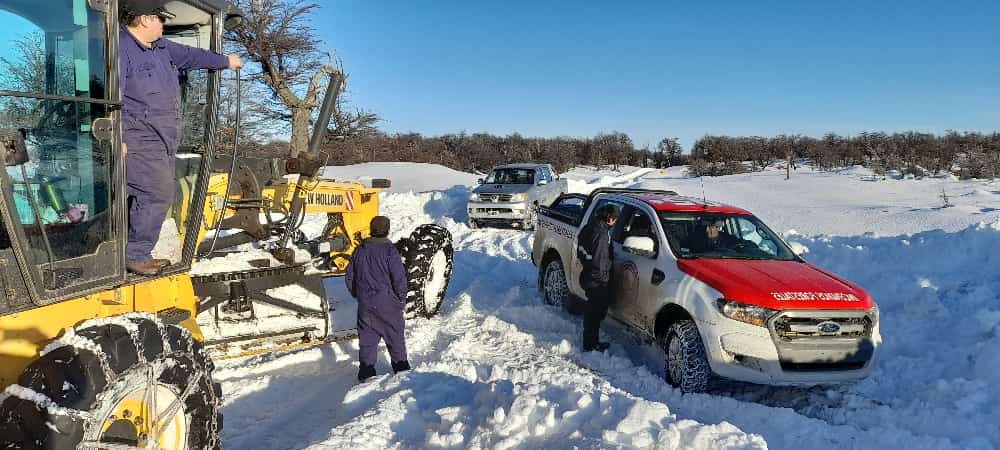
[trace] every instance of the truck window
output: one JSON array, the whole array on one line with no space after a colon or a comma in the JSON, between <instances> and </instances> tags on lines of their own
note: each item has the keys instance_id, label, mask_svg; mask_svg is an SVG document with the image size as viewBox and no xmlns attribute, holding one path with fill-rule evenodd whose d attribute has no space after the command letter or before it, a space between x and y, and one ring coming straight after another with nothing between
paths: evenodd
<instances>
[{"instance_id":1,"label":"truck window","mask_svg":"<svg viewBox=\"0 0 1000 450\"><path fill-rule=\"evenodd\" d=\"M599 210L605 205L612 204L619 212L619 221L620 222L616 223L615 229L612 230L612 237L614 239L615 231L621 222L621 213L626 205L621 202L613 201L606 199L600 199L595 205L587 219L587 223L584 224L584 226L594 219L595 213Z\"/></svg>"},{"instance_id":2,"label":"truck window","mask_svg":"<svg viewBox=\"0 0 1000 450\"><path fill-rule=\"evenodd\" d=\"M549 182L553 181L552 177L549 170L548 169L543 167L539 169L540 176L542 180Z\"/></svg>"},{"instance_id":3,"label":"truck window","mask_svg":"<svg viewBox=\"0 0 1000 450\"><path fill-rule=\"evenodd\" d=\"M795 255L778 237L754 216L735 214L706 213L702 214L692 213L662 212L660 217L669 245L676 256L683 258L699 258L781 260L795 260ZM708 227L713 227L717 230L709 234Z\"/></svg>"},{"instance_id":4,"label":"truck window","mask_svg":"<svg viewBox=\"0 0 1000 450\"><path fill-rule=\"evenodd\" d=\"M615 242L624 243L626 238L635 236L642 237L651 237L654 241L654 251L658 250L657 240L655 234L652 222L649 215L644 211L640 209L629 205L625 205L617 222L612 237Z\"/></svg>"},{"instance_id":5,"label":"truck window","mask_svg":"<svg viewBox=\"0 0 1000 450\"><path fill-rule=\"evenodd\" d=\"M505 168L494 170L485 181L485 184L535 184L535 174L533 169Z\"/></svg>"}]
</instances>

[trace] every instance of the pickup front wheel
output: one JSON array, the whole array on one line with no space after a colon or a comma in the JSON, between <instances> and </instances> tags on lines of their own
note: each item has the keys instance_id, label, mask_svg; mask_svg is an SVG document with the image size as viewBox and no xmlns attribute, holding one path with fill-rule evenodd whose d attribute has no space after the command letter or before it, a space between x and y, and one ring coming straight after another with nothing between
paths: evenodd
<instances>
[{"instance_id":1,"label":"pickup front wheel","mask_svg":"<svg viewBox=\"0 0 1000 450\"><path fill-rule=\"evenodd\" d=\"M672 324L669 328L666 336L661 339L661 346L665 354L665 372L666 380L672 385L687 393L698 392L705 392L708 388L712 373L710 368L705 349L695 323L691 320L681 320Z\"/></svg>"}]
</instances>

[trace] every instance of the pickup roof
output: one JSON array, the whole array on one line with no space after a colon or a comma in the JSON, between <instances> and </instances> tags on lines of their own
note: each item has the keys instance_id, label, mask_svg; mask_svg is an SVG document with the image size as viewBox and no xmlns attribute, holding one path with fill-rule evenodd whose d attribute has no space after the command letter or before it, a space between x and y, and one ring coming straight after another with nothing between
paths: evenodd
<instances>
[{"instance_id":1,"label":"pickup roof","mask_svg":"<svg viewBox=\"0 0 1000 450\"><path fill-rule=\"evenodd\" d=\"M590 195L564 194L550 206L540 208L531 260L539 269L539 287L546 302L576 310L586 302L578 277L583 268L576 251L578 235L594 211L607 203L616 206L621 214L611 231L614 254L612 281L616 299L608 314L648 342L655 342L664 350L664 370L667 381L685 391L705 391L714 376L765 384L825 384L860 379L870 374L881 339L877 305L861 287L806 262L752 213L737 207L677 195L671 191L624 189L597 189Z\"/></svg>"},{"instance_id":2,"label":"pickup roof","mask_svg":"<svg viewBox=\"0 0 1000 450\"><path fill-rule=\"evenodd\" d=\"M510 164L494 167L487 178L479 180L480 186L473 190L467 205L470 228L488 225L509 225L525 229L534 229L536 222L537 207L550 203L568 190L567 180L560 178L549 164Z\"/></svg>"}]
</instances>

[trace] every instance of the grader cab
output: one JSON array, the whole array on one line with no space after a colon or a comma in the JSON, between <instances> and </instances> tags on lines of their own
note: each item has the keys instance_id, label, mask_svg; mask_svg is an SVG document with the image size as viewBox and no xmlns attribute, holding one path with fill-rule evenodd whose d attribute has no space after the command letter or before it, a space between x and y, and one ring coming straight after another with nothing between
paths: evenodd
<instances>
[{"instance_id":1,"label":"grader cab","mask_svg":"<svg viewBox=\"0 0 1000 450\"><path fill-rule=\"evenodd\" d=\"M212 347L247 352L247 339L282 338L263 348L265 352L333 341L328 302L322 284L307 276L316 264L287 257L297 243L330 249L326 273L337 274L344 260L332 251L348 254L368 230L357 214L330 210L331 230L311 240L300 238L298 222L330 191L312 174L268 177L256 193L229 185L239 176L240 157L227 170L221 169L215 129L221 73L197 69L180 73L182 136L176 157L178 202L164 224L163 242L172 242L173 264L153 278L125 272L127 213L120 91L118 6L116 0L0 0L0 142L6 170L0 171L0 448L48 449L219 448L221 389L213 380ZM223 0L172 0L165 7L175 16L165 22L165 37L192 46L221 51L223 29L238 24L240 15ZM241 214L249 216L248 204L276 220L256 219L268 232L257 240L281 257L276 262L237 270L191 273L191 269L226 248L225 235L238 221L226 221ZM415 239L399 243L410 263L411 294L439 300L450 274L450 234L429 224ZM365 216L377 213L377 189L348 183L361 205L368 199ZM199 254L200 244L212 239L216 247ZM304 332L299 325L311 319L317 324ZM206 337L209 326L221 335Z\"/></svg>"}]
</instances>

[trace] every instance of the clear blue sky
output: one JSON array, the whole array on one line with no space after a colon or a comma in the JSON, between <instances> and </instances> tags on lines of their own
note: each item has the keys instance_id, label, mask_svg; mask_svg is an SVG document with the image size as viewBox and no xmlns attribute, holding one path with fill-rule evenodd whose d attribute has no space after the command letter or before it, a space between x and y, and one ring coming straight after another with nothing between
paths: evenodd
<instances>
[{"instance_id":1,"label":"clear blue sky","mask_svg":"<svg viewBox=\"0 0 1000 450\"><path fill-rule=\"evenodd\" d=\"M755 135L802 134L818 136L828 131L852 135L865 130L990 131L1000 130L1000 1L887 2L733 1L676 2L658 1L595 2L589 1L422 1L322 0L313 23L329 47L337 50L351 76L349 87L353 103L383 116L382 128L390 132L414 131L427 135L464 131L535 136L592 136L598 132L616 130L630 134L636 146L655 145L662 137L679 137L685 148L703 134Z\"/></svg>"}]
</instances>

